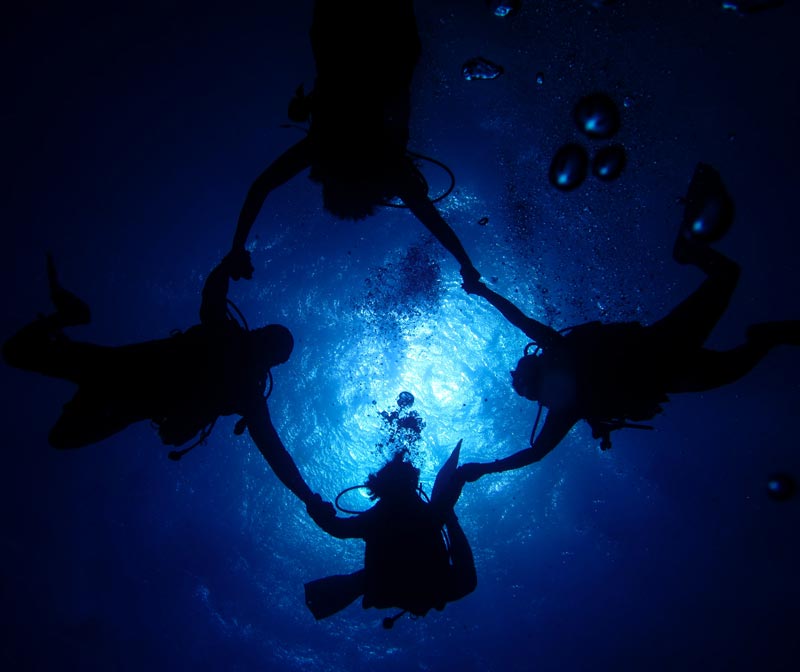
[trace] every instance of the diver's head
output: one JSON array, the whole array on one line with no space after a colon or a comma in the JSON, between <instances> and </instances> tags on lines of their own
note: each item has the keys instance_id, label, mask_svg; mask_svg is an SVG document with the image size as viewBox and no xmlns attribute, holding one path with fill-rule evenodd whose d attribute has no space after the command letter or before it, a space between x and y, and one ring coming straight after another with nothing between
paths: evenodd
<instances>
[{"instance_id":1,"label":"diver's head","mask_svg":"<svg viewBox=\"0 0 800 672\"><path fill-rule=\"evenodd\" d=\"M521 396L533 401L539 400L541 369L541 365L540 356L529 354L524 356L518 361L517 368L511 372L513 389Z\"/></svg>"},{"instance_id":2,"label":"diver's head","mask_svg":"<svg viewBox=\"0 0 800 672\"><path fill-rule=\"evenodd\" d=\"M256 366L260 368L270 368L288 361L293 349L294 343L293 337L288 328L277 324L273 324L251 331L250 333L252 340L254 357L257 361Z\"/></svg>"},{"instance_id":3,"label":"diver's head","mask_svg":"<svg viewBox=\"0 0 800 672\"><path fill-rule=\"evenodd\" d=\"M382 194L366 181L335 178L322 180L322 188L323 206L326 211L340 219L359 221L373 215L377 206L384 200Z\"/></svg>"},{"instance_id":4,"label":"diver's head","mask_svg":"<svg viewBox=\"0 0 800 672\"><path fill-rule=\"evenodd\" d=\"M402 178L405 165L405 148L397 143L387 141L383 134L359 128L350 132L346 129L313 134L314 155L309 175L311 179L322 186L324 209L341 219L360 220L374 214L376 208L395 195L398 180Z\"/></svg>"},{"instance_id":5,"label":"diver's head","mask_svg":"<svg viewBox=\"0 0 800 672\"><path fill-rule=\"evenodd\" d=\"M376 473L371 475L367 478L366 485L373 498L394 498L407 497L416 493L419 482L419 470L410 463L404 459L408 452L407 450L400 450Z\"/></svg>"},{"instance_id":6,"label":"diver's head","mask_svg":"<svg viewBox=\"0 0 800 672\"><path fill-rule=\"evenodd\" d=\"M322 185L323 205L326 211L341 219L347 219L356 221L364 219L374 214L377 207L387 200L386 180L382 176L382 171L370 161L359 162L352 158L345 159L333 158L316 160L311 169L310 178Z\"/></svg>"}]
</instances>

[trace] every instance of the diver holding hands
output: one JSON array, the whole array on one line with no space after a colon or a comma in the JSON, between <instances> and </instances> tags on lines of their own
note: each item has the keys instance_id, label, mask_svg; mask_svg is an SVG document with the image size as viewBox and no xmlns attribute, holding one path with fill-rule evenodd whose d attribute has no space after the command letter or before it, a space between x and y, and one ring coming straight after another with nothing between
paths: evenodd
<instances>
[{"instance_id":1,"label":"diver holding hands","mask_svg":"<svg viewBox=\"0 0 800 672\"><path fill-rule=\"evenodd\" d=\"M315 0L310 37L317 71L313 91L305 95L301 86L290 104L290 117L297 122L311 121L307 135L272 162L252 184L241 209L231 249L231 259L237 261L233 278L252 278L253 267L242 253L253 225L268 194L308 168L310 179L321 185L324 209L339 219L361 220L398 197L459 263L465 289L470 293L481 278L456 234L439 213L428 193L428 184L408 152L411 81L421 50L412 0L383 0L377 14L373 0Z\"/></svg>"},{"instance_id":2,"label":"diver holding hands","mask_svg":"<svg viewBox=\"0 0 800 672\"><path fill-rule=\"evenodd\" d=\"M407 459L405 450L397 451L378 472L369 476L364 486L377 503L367 510L349 518L338 518L331 503L321 502L309 508L310 515L321 529L338 539L360 538L365 541L364 568L351 574L330 576L305 584L306 604L317 620L331 616L361 597L363 608L398 608L400 613L383 621L384 627L391 628L395 620L407 612L414 616L423 616L431 609L442 610L447 603L460 599L476 589L477 579L472 551L453 509L462 489L454 478L461 446L460 441L437 475L430 501L424 501L420 495L419 470Z\"/></svg>"},{"instance_id":3,"label":"diver holding hands","mask_svg":"<svg viewBox=\"0 0 800 672\"><path fill-rule=\"evenodd\" d=\"M750 325L744 343L725 352L704 348L704 343L727 307L740 275L739 265L710 246L727 232L734 218L734 204L716 169L701 162L696 168L687 193L683 220L672 255L679 264L696 266L707 276L698 288L660 321L646 326L636 322L603 324L597 320L560 332L524 314L517 306L481 283L476 292L485 298L512 324L530 338L537 351L526 351L512 374L512 385L516 393L549 409L543 427L529 447L493 463L468 463L458 469L460 481L475 481L483 475L517 469L541 460L560 442L577 422L585 419L603 449L610 448L610 432L623 428L653 429L641 423L660 413L668 394L706 391L734 382L752 370L773 347L780 345L800 345L800 319Z\"/></svg>"},{"instance_id":4,"label":"diver holding hands","mask_svg":"<svg viewBox=\"0 0 800 672\"><path fill-rule=\"evenodd\" d=\"M307 505L320 501L310 490L277 433L271 419L265 393L272 368L289 360L293 347L293 335L284 325L272 324L252 330L235 320L229 310L228 288L235 264L247 260L245 250L237 257L226 257L207 277L202 292L200 323L166 338L119 346L107 346L71 340L64 332L66 328L90 323L90 310L86 303L61 285L51 256L47 265L50 294L55 311L28 324L4 343L3 356L9 366L76 383L78 389L49 433L49 443L57 449L75 449L105 440L134 423L149 420L156 425L163 444L179 447L200 436L189 448L171 451L170 457L176 460L205 439L219 416L241 415L234 431L241 434L246 427L255 445L283 484Z\"/></svg>"}]
</instances>

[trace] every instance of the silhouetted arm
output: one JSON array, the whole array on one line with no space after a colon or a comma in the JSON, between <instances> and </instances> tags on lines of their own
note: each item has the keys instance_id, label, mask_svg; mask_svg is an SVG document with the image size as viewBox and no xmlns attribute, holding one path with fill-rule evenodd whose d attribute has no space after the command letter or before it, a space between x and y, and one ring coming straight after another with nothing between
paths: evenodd
<instances>
[{"instance_id":1,"label":"silhouetted arm","mask_svg":"<svg viewBox=\"0 0 800 672\"><path fill-rule=\"evenodd\" d=\"M283 444L272 423L266 401L259 397L253 401L251 407L244 415L249 433L256 446L281 482L294 494L307 505L313 501L314 495L302 477L295 463Z\"/></svg>"},{"instance_id":2,"label":"silhouetted arm","mask_svg":"<svg viewBox=\"0 0 800 672\"><path fill-rule=\"evenodd\" d=\"M513 325L520 329L533 341L544 350L558 345L564 337L554 329L526 315L515 305L515 304L482 284L474 293L484 297L488 301Z\"/></svg>"},{"instance_id":3,"label":"silhouetted arm","mask_svg":"<svg viewBox=\"0 0 800 672\"><path fill-rule=\"evenodd\" d=\"M345 518L341 518L334 515L311 515L314 522L324 531L330 535L339 539L354 538L365 538L370 527L370 510L356 516Z\"/></svg>"},{"instance_id":4,"label":"silhouetted arm","mask_svg":"<svg viewBox=\"0 0 800 672\"><path fill-rule=\"evenodd\" d=\"M230 277L228 264L224 260L209 273L202 291L202 300L200 310L200 321L204 324L222 323L226 320L227 312L227 298Z\"/></svg>"},{"instance_id":5,"label":"silhouetted arm","mask_svg":"<svg viewBox=\"0 0 800 672\"><path fill-rule=\"evenodd\" d=\"M547 415L545 422L540 433L536 438L532 446L513 454L508 457L489 463L471 463L463 465L458 470L461 479L471 482L487 474L498 473L521 468L539 461L555 448L580 418L576 412L570 410L562 411L554 411L550 410Z\"/></svg>"},{"instance_id":6,"label":"silhouetted arm","mask_svg":"<svg viewBox=\"0 0 800 672\"><path fill-rule=\"evenodd\" d=\"M250 231L268 194L273 190L282 185L299 173L311 165L311 141L306 137L286 151L271 164L267 168L251 185L240 213L232 246L232 251L244 249Z\"/></svg>"},{"instance_id":7,"label":"silhouetted arm","mask_svg":"<svg viewBox=\"0 0 800 672\"><path fill-rule=\"evenodd\" d=\"M444 219L428 196L420 182L410 168L398 185L398 194L404 203L417 218L434 236L460 264L462 275L465 281L465 289L471 292L475 283L479 282L480 274L475 268L460 240L450 226Z\"/></svg>"}]
</instances>

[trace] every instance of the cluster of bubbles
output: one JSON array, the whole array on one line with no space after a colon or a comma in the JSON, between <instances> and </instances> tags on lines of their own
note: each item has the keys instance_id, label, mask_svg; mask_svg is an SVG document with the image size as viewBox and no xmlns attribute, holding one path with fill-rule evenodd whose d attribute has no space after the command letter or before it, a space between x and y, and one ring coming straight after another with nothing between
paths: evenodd
<instances>
[{"instance_id":1,"label":"cluster of bubbles","mask_svg":"<svg viewBox=\"0 0 800 672\"><path fill-rule=\"evenodd\" d=\"M466 81L477 80L489 80L497 78L505 72L502 66L482 57L475 57L467 60L462 67L462 75Z\"/></svg>"},{"instance_id":2,"label":"cluster of bubbles","mask_svg":"<svg viewBox=\"0 0 800 672\"><path fill-rule=\"evenodd\" d=\"M378 415L383 421L387 437L381 442L375 445L380 453L390 455L405 449L410 455L414 455L416 445L426 424L418 412L412 409L415 399L412 393L403 390L396 399L396 409L380 411Z\"/></svg>"},{"instance_id":3,"label":"cluster of bubbles","mask_svg":"<svg viewBox=\"0 0 800 672\"><path fill-rule=\"evenodd\" d=\"M491 80L496 78L504 73L504 67L489 60L479 56L468 59L462 66L462 75L466 81L479 80ZM487 0L486 3L493 15L500 17L506 17L511 16L519 10L521 4L520 0Z\"/></svg>"},{"instance_id":4,"label":"cluster of bubbles","mask_svg":"<svg viewBox=\"0 0 800 672\"><path fill-rule=\"evenodd\" d=\"M487 4L494 15L500 17L506 17L514 14L520 9L521 0L487 0L486 4Z\"/></svg>"},{"instance_id":5,"label":"cluster of bubbles","mask_svg":"<svg viewBox=\"0 0 800 672\"><path fill-rule=\"evenodd\" d=\"M441 282L441 270L437 255L438 251L433 240L426 239L423 243L411 245L400 259L377 268L373 268L370 274L365 280L365 293L361 300L357 302L357 307L366 313L368 320L382 321L384 327L389 327L387 320L391 322L412 319L432 310L438 305L444 292Z\"/></svg>"},{"instance_id":6,"label":"cluster of bubbles","mask_svg":"<svg viewBox=\"0 0 800 672\"><path fill-rule=\"evenodd\" d=\"M557 150L550 164L549 175L550 184L562 191L571 191L583 183L590 170L595 177L606 182L616 180L624 169L626 162L626 154L622 144L609 144L596 151L591 162L587 149L580 143L571 142L564 145ZM608 140L618 132L620 125L620 113L614 101L605 93L595 92L581 98L576 104L573 110L573 120L580 131L591 140Z\"/></svg>"}]
</instances>

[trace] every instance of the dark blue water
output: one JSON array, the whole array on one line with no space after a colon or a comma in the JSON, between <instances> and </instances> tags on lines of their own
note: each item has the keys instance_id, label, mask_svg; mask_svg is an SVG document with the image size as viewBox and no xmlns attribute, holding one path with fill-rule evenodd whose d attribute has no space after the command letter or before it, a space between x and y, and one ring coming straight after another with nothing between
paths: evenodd
<instances>
[{"instance_id":1,"label":"dark blue water","mask_svg":"<svg viewBox=\"0 0 800 672\"><path fill-rule=\"evenodd\" d=\"M8 670L397 670L796 670L800 613L800 501L776 502L767 496L767 478L776 470L800 476L797 437L800 353L784 347L738 384L699 395L675 396L651 432L622 431L604 454L582 424L541 464L468 486L456 510L475 551L479 585L473 595L414 622L403 618L390 632L380 628L381 613L356 606L317 624L304 606L302 582L359 567L362 542L329 539L312 524L246 439L232 436L233 418L220 421L208 444L175 464L146 423L78 452L60 453L47 446L47 433L73 386L4 367L1 373L4 439L0 545L2 616L0 660ZM530 314L558 328L592 319L653 321L700 283L701 273L670 260L686 185L698 160L716 165L737 201L737 222L719 248L743 265L742 283L708 345L732 348L752 321L798 318L797 232L798 137L797 4L740 17L713 0L668 2L525 2L519 15L496 19L480 0L417 2L424 53L415 81L411 147L445 161L457 175L457 190L440 206L485 277ZM282 127L290 94L315 73L307 38L311 3L162 3L94 7L63 6L16 9L0 29L3 68L2 141L2 336L48 309L44 253L53 250L64 283L92 304L94 322L73 337L112 345L155 338L196 322L203 279L229 247L239 209L252 178L302 134ZM409 389L426 424L416 455L426 487L457 440L464 437L462 460L491 460L525 447L536 408L511 391L509 375L526 341L483 302L461 292L457 266L406 211L386 210L365 222L341 222L323 212L317 186L301 176L269 197L253 231L254 280L233 285L231 295L254 325L279 321L292 329L297 343L291 361L277 369L270 407L278 430L312 488L328 497L363 480L383 459L376 446L386 435L379 411L394 408L398 392ZM569 194L551 188L546 173L556 148L578 140L592 152L604 144L581 137L570 116L575 100L601 89L619 104L627 164L621 178L606 184L592 177ZM504 66L504 75L489 81L462 79L461 65L477 55ZM433 191L447 185L445 175L427 167Z\"/></svg>"}]
</instances>

